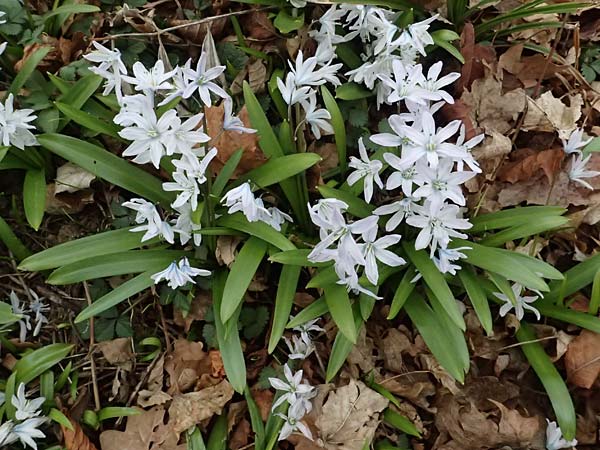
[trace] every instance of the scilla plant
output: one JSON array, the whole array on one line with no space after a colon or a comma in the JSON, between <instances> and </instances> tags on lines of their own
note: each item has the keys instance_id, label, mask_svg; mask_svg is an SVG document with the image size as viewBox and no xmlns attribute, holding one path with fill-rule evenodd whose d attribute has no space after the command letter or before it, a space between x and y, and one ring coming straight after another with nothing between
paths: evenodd
<instances>
[{"instance_id":1,"label":"scilla plant","mask_svg":"<svg viewBox=\"0 0 600 450\"><path fill-rule=\"evenodd\" d=\"M525 321L524 312L531 312L600 332L596 298L588 314L566 308L563 299L592 283L600 263L600 256L592 257L564 274L539 259L501 247L509 241L519 241L566 225L562 207L519 208L468 218L461 185L481 171L469 151L481 142L481 136L467 140L461 122L441 123L438 110L454 100L446 89L460 76L455 73L443 74L444 62L426 63L427 51L438 45L457 54L448 41L458 37L447 29L430 32L435 16L416 23L410 11L400 13L373 6L333 5L311 26L310 36L318 43L314 57L299 51L287 69L278 68L268 86L274 108L266 111L247 83L243 87L243 98L252 129L234 114L235 102L224 87L223 66L213 63L215 54L209 38L198 61L168 70L160 60L150 69L137 62L130 74L116 51L99 44L86 56L94 73L70 86L62 80L53 80L60 87L88 93L81 111L65 103L56 103L62 115L98 135L108 135L123 143L122 158L102 148L100 139L90 142L62 134L41 134L36 137L41 147L136 195L122 205L135 210L136 227L109 231L56 246L25 259L19 267L26 271L54 269L47 282L65 284L129 273L135 275L82 311L75 320L81 323L159 282L192 292L198 282L211 289L217 339L229 380L237 392L246 392L246 369L237 325L245 294L259 266L278 277L268 351L276 349L286 329L300 326L329 313L339 330L327 366L326 380L331 380L342 366L376 302L389 302L389 320L404 310L440 364L461 383L469 367L464 318L457 299L468 299L487 333L493 333L491 304L500 303L503 315L513 308L522 321L517 336L529 361L547 389L566 440L575 435L575 412L565 384ZM232 154L218 173L211 171L211 162L219 153L206 129L205 108L223 104L222 132L258 133L259 145L268 162L233 179L243 149ZM380 112L391 111L375 133L367 128L356 142L349 142L342 112L344 102L372 97ZM307 169L321 161L308 144L328 140L333 135L340 165L317 186L308 185ZM232 234L247 237L230 268L219 267L215 258L215 236ZM314 289L321 297L289 319L297 290ZM171 178L164 182L126 160L163 169ZM88 88L104 79L102 94Z\"/></svg>"}]
</instances>

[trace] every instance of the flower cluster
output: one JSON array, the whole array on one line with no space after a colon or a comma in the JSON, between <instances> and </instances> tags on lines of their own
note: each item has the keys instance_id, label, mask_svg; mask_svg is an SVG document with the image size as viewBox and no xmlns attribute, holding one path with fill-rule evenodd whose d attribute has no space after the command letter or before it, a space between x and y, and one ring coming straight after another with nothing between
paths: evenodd
<instances>
[{"instance_id":1,"label":"flower cluster","mask_svg":"<svg viewBox=\"0 0 600 450\"><path fill-rule=\"evenodd\" d=\"M20 299L14 291L11 291L9 296L13 314L20 316L20 320L18 321L19 329L19 338L22 343L26 341L28 332L33 330L32 335L34 337L38 335L43 325L48 323L48 319L45 315L51 308L42 301L42 299L33 290L29 289L29 293L31 300L28 305L22 304Z\"/></svg>"},{"instance_id":2,"label":"flower cluster","mask_svg":"<svg viewBox=\"0 0 600 450\"><path fill-rule=\"evenodd\" d=\"M17 394L12 396L11 402L15 410L15 420L9 420L0 425L0 447L4 448L18 441L24 446L28 446L37 450L37 445L34 439L43 438L45 437L44 433L38 429L42 425L47 422L48 419L42 415L41 407L45 400L44 396L33 400L27 399L25 393L25 386L22 382L17 389ZM4 394L0 392L0 407L6 401Z\"/></svg>"},{"instance_id":3,"label":"flower cluster","mask_svg":"<svg viewBox=\"0 0 600 450\"><path fill-rule=\"evenodd\" d=\"M581 148L585 147L593 138L583 139L583 129L576 129L571 134L567 140L562 139L563 149L567 155L572 155L570 165L569 174L569 178L573 181L593 191L594 187L584 180L587 178L592 178L600 175L600 172L586 169L586 166L591 158L591 154L584 156Z\"/></svg>"},{"instance_id":4,"label":"flower cluster","mask_svg":"<svg viewBox=\"0 0 600 450\"><path fill-rule=\"evenodd\" d=\"M302 383L303 374L302 370L292 373L289 363L284 365L284 379L270 377L269 381L272 387L284 393L273 403L272 411L285 403L289 404L287 414L275 413L285 421L278 438L280 440L286 440L294 431L299 431L306 437L312 440L312 435L308 427L301 420L305 414L309 413L312 409L311 399L317 395L317 391L310 384ZM314 350L314 346L310 333L325 331L317 323L319 319L314 319L292 329L300 335L293 335L292 339L284 338L290 352L288 356L290 360L302 360L308 357Z\"/></svg>"},{"instance_id":5,"label":"flower cluster","mask_svg":"<svg viewBox=\"0 0 600 450\"><path fill-rule=\"evenodd\" d=\"M113 121L124 128L118 134L131 143L122 153L138 164L151 164L158 169L165 158L169 159L174 169L171 174L172 181L163 183L163 191L176 193L175 199L170 206L172 211L170 215L162 214L155 204L140 198L133 198L122 205L136 211L135 221L138 225L131 230L137 232L144 231L142 242L158 237L173 244L177 235L182 245L192 241L195 246L201 246L202 236L199 232L201 228L198 212L203 198L208 192L206 188L209 166L217 154L217 149L210 146L211 139L204 128L204 113L188 113L184 103L178 109L169 109L161 113L159 108L175 100L186 100L197 94L200 106L211 107L214 100L221 99L224 108L223 131L231 131L239 133L254 133L233 112L233 100L217 82L226 68L221 66L208 67L207 54L203 52L194 69L191 60L169 71L160 59L150 70L138 61L133 66L133 75L128 74L118 49L111 50L95 42L95 50L84 56L88 61L98 64L91 70L105 79L104 95L114 91L121 108ZM255 199L250 188L239 200L232 191L225 200L232 209L238 208L246 213L249 204L247 199L251 197L258 219L266 221L278 230L282 222L291 218L275 208L265 208L261 199ZM186 257L152 276L156 283L166 279L170 287L174 288L195 282L194 277L210 275L208 271L191 267Z\"/></svg>"},{"instance_id":6,"label":"flower cluster","mask_svg":"<svg viewBox=\"0 0 600 450\"><path fill-rule=\"evenodd\" d=\"M36 127L30 123L38 117L31 113L35 112L31 109L14 109L14 97L11 92L5 100L4 104L0 103L0 145L5 146L14 146L22 150L27 146L38 145L37 140L30 130ZM0 45L0 54L4 50Z\"/></svg>"}]
</instances>

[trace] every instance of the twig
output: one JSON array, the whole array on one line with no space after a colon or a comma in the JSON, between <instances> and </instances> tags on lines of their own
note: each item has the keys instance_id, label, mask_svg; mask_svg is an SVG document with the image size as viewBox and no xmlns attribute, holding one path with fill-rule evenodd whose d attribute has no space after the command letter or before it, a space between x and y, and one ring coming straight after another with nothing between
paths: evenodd
<instances>
[{"instance_id":1,"label":"twig","mask_svg":"<svg viewBox=\"0 0 600 450\"><path fill-rule=\"evenodd\" d=\"M146 37L159 36L166 33L180 29L211 22L217 20L234 16L246 15L247 14L258 11L262 11L272 9L272 7L264 7L262 8L245 10L241 11L236 11L204 18L187 23L177 25L163 29L160 29L154 32L125 33L95 38L92 40L96 41L113 40L126 37L138 37L142 36Z\"/></svg>"},{"instance_id":2,"label":"twig","mask_svg":"<svg viewBox=\"0 0 600 450\"><path fill-rule=\"evenodd\" d=\"M532 97L533 99L537 98L541 89L541 84L547 70L555 52L559 41L562 35L563 30L565 26L569 16L568 12L564 18L549 53L546 58L544 67L542 72L540 75L533 93Z\"/></svg>"},{"instance_id":3,"label":"twig","mask_svg":"<svg viewBox=\"0 0 600 450\"><path fill-rule=\"evenodd\" d=\"M90 340L89 344L88 357L90 361L92 382L93 392L96 410L99 411L101 407L99 391L97 381L96 367L94 357L93 355L95 342L95 338L94 333L95 333L94 324L94 318L93 316L89 318L90 324L89 331L90 329ZM85 294L87 300L88 306L92 306L92 301L88 285L85 280L83 283Z\"/></svg>"}]
</instances>

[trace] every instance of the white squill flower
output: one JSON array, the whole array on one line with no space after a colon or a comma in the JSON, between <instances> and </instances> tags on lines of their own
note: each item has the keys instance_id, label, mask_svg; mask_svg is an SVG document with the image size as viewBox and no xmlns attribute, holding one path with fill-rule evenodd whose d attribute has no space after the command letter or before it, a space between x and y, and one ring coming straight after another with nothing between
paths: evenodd
<instances>
[{"instance_id":1,"label":"white squill flower","mask_svg":"<svg viewBox=\"0 0 600 450\"><path fill-rule=\"evenodd\" d=\"M500 308L500 316L504 317L507 313L513 309L515 310L515 315L519 321L523 319L526 310L532 311L536 316L539 321L541 318L539 311L530 304L536 301L540 297L544 297L540 294L535 296L522 296L523 287L519 283L514 283L511 288L513 293L513 299L503 293L492 293L495 297L506 303Z\"/></svg>"},{"instance_id":2,"label":"white squill flower","mask_svg":"<svg viewBox=\"0 0 600 450\"><path fill-rule=\"evenodd\" d=\"M187 257L183 257L178 263L174 261L164 270L153 275L151 277L157 285L162 280L168 281L168 286L174 289L184 286L188 283L195 284L194 277L199 276L210 276L211 272L207 270L194 268L190 266Z\"/></svg>"},{"instance_id":3,"label":"white squill flower","mask_svg":"<svg viewBox=\"0 0 600 450\"><path fill-rule=\"evenodd\" d=\"M574 447L577 443L577 439L575 439L568 441L564 439L560 427L553 421L546 419L548 423L546 431L546 450L553 450L568 449Z\"/></svg>"}]
</instances>

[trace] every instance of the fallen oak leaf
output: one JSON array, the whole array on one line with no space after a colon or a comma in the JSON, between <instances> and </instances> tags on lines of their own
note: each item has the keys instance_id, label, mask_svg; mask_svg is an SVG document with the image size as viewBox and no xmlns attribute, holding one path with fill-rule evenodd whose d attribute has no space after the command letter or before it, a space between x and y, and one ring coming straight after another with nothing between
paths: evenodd
<instances>
[{"instance_id":1,"label":"fallen oak leaf","mask_svg":"<svg viewBox=\"0 0 600 450\"><path fill-rule=\"evenodd\" d=\"M60 426L63 434L63 444L66 450L97 450L96 446L92 443L85 433L80 425L72 419L68 418L73 429L70 429L61 424Z\"/></svg>"},{"instance_id":2,"label":"fallen oak leaf","mask_svg":"<svg viewBox=\"0 0 600 450\"><path fill-rule=\"evenodd\" d=\"M504 164L498 174L498 180L513 183L513 184L523 180L529 180L541 169L549 182L553 181L556 175L560 170L565 154L562 149L552 149L540 151L533 151L530 149L520 149L513 154L523 154L528 155L523 158L516 161Z\"/></svg>"},{"instance_id":3,"label":"fallen oak leaf","mask_svg":"<svg viewBox=\"0 0 600 450\"><path fill-rule=\"evenodd\" d=\"M590 389L594 384L600 373L600 334L587 330L583 330L579 336L569 343L565 356L565 365L567 373L567 377L569 381L579 387Z\"/></svg>"}]
</instances>

